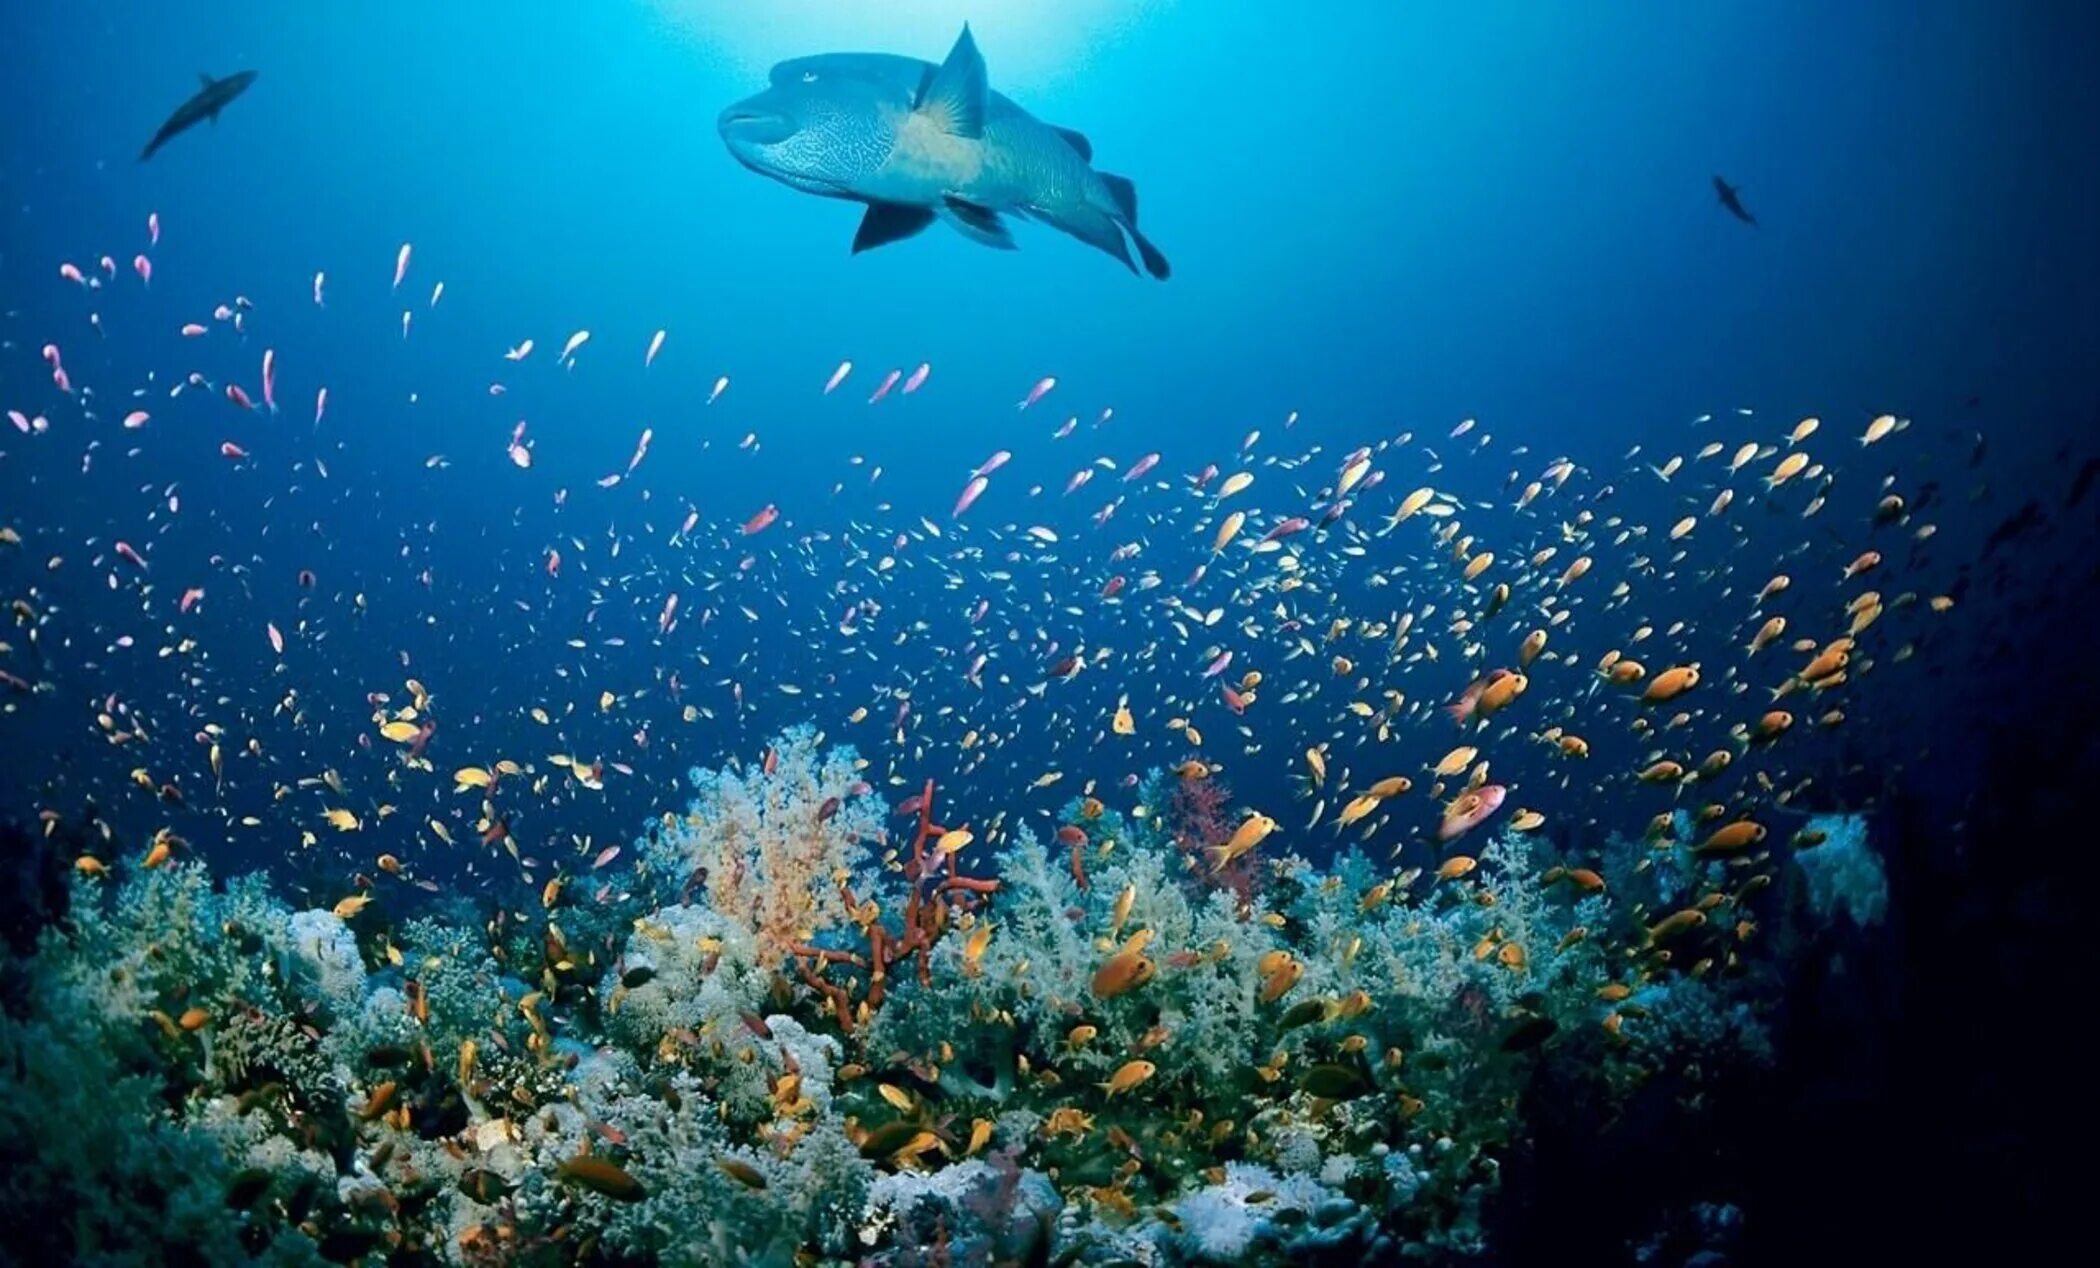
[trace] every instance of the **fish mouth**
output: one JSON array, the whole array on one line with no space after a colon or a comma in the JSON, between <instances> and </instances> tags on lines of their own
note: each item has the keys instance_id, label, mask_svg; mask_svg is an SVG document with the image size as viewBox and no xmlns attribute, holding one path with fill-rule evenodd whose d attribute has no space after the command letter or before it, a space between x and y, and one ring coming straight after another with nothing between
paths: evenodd
<instances>
[{"instance_id":1,"label":"fish mouth","mask_svg":"<svg viewBox=\"0 0 2100 1268\"><path fill-rule=\"evenodd\" d=\"M747 102L730 106L717 117L717 129L724 141L732 146L760 146L776 144L793 135L796 129L792 121L780 113L755 106Z\"/></svg>"}]
</instances>

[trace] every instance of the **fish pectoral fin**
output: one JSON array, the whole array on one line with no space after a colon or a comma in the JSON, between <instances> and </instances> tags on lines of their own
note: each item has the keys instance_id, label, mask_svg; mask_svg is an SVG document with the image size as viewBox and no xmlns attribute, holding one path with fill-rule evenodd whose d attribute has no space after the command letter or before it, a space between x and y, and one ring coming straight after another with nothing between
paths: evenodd
<instances>
[{"instance_id":1,"label":"fish pectoral fin","mask_svg":"<svg viewBox=\"0 0 2100 1268\"><path fill-rule=\"evenodd\" d=\"M1007 250L1016 249L1016 244L995 210L949 196L944 202L941 214L950 224L965 236L984 245Z\"/></svg>"},{"instance_id":2,"label":"fish pectoral fin","mask_svg":"<svg viewBox=\"0 0 2100 1268\"><path fill-rule=\"evenodd\" d=\"M1075 130L1052 126L1052 129L1086 162L1091 163L1093 159L1093 149L1088 138Z\"/></svg>"},{"instance_id":3,"label":"fish pectoral fin","mask_svg":"<svg viewBox=\"0 0 2100 1268\"><path fill-rule=\"evenodd\" d=\"M216 82L210 74L205 72L199 72L199 78L202 89L207 90L211 89Z\"/></svg>"},{"instance_id":4,"label":"fish pectoral fin","mask_svg":"<svg viewBox=\"0 0 2100 1268\"><path fill-rule=\"evenodd\" d=\"M901 204L876 202L869 204L852 244L852 253L856 254L914 236L932 223L935 213L929 208Z\"/></svg>"},{"instance_id":5,"label":"fish pectoral fin","mask_svg":"<svg viewBox=\"0 0 2100 1268\"><path fill-rule=\"evenodd\" d=\"M914 111L936 123L943 132L954 136L973 139L982 137L989 91L986 67L967 25L943 63L922 81Z\"/></svg>"}]
</instances>

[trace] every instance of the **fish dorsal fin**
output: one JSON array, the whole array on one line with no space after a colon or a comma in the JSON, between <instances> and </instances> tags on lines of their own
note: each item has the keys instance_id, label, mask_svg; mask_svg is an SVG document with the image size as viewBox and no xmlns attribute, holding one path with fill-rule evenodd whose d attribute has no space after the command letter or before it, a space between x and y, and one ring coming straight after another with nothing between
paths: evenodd
<instances>
[{"instance_id":1,"label":"fish dorsal fin","mask_svg":"<svg viewBox=\"0 0 2100 1268\"><path fill-rule=\"evenodd\" d=\"M209 73L199 71L198 75L202 89L209 90L214 86L215 81Z\"/></svg>"},{"instance_id":2,"label":"fish dorsal fin","mask_svg":"<svg viewBox=\"0 0 2100 1268\"><path fill-rule=\"evenodd\" d=\"M944 62L925 79L914 108L917 113L937 123L941 130L953 136L975 139L982 136L988 93L987 68L966 25Z\"/></svg>"},{"instance_id":3,"label":"fish dorsal fin","mask_svg":"<svg viewBox=\"0 0 2100 1268\"><path fill-rule=\"evenodd\" d=\"M1093 158L1093 150L1087 137L1077 131L1053 126L1053 130L1087 162L1091 163Z\"/></svg>"}]
</instances>

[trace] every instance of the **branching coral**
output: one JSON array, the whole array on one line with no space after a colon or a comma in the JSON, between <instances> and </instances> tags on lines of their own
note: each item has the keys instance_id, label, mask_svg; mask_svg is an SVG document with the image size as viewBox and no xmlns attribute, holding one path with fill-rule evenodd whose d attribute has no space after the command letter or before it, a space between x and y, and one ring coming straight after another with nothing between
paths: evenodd
<instances>
[{"instance_id":1,"label":"branching coral","mask_svg":"<svg viewBox=\"0 0 2100 1268\"><path fill-rule=\"evenodd\" d=\"M866 943L865 952L800 942L791 945L796 970L805 984L827 1002L841 1030L852 1032L880 1008L897 965L911 963L920 988L931 987L933 950L957 916L974 914L999 887L997 880L964 876L957 869L954 849L946 848L949 832L933 821L935 784L931 779L903 808L918 815L918 825L903 869L906 887L899 926L888 925L877 901L859 902L843 874L837 880L840 903L853 916ZM854 969L861 975L848 985L835 980L832 969Z\"/></svg>"}]
</instances>

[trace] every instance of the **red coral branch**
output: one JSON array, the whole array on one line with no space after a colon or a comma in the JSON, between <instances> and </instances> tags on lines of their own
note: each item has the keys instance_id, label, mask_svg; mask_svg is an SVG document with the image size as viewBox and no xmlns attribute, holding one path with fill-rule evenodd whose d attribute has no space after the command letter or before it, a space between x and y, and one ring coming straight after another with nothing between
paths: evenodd
<instances>
[{"instance_id":1,"label":"red coral branch","mask_svg":"<svg viewBox=\"0 0 2100 1268\"><path fill-rule=\"evenodd\" d=\"M825 978L822 971L842 964L867 974L864 1008L870 1012L882 1006L893 965L916 957L916 974L922 987L932 985L931 952L949 925L951 909L975 909L988 901L1001 885L997 879L963 876L953 871L954 858L929 852L929 845L945 831L933 818L935 783L930 778L907 807L915 808L919 821L904 871L909 887L899 930L893 931L878 916L861 925L867 944L866 953L796 943L790 947L800 979L827 1000L842 1030L852 1032L854 1024L851 990ZM849 910L858 911L861 905L842 880L839 892Z\"/></svg>"}]
</instances>

